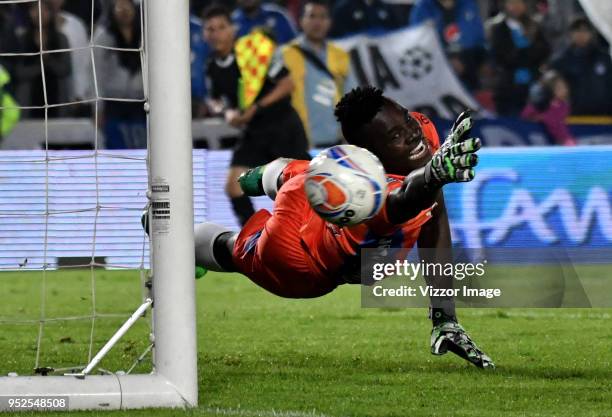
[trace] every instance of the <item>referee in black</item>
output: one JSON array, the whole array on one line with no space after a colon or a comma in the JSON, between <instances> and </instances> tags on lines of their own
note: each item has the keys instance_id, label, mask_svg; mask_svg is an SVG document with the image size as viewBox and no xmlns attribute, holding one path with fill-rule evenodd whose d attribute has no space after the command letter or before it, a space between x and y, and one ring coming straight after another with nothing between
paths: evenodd
<instances>
[{"instance_id":1,"label":"referee in black","mask_svg":"<svg viewBox=\"0 0 612 417\"><path fill-rule=\"evenodd\" d=\"M237 111L239 85L241 74L234 54L235 30L228 10L220 5L212 5L204 11L204 35L213 52L208 62L206 71L209 90L209 103L215 112L223 111L230 125L245 129L234 151L226 184L226 192L230 198L235 213L242 226L255 212L251 201L242 191L237 181L238 177L250 168L266 164L279 157L302 159L309 159L307 138L300 118L291 105L291 94L294 87L288 71L276 57L272 61L262 88L252 105L241 112Z\"/></svg>"}]
</instances>

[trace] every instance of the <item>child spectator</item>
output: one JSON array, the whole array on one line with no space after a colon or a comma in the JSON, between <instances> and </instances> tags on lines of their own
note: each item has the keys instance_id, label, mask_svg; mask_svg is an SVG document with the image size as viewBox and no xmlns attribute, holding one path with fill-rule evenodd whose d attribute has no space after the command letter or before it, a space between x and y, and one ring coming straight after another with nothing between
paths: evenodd
<instances>
[{"instance_id":1,"label":"child spectator","mask_svg":"<svg viewBox=\"0 0 612 417\"><path fill-rule=\"evenodd\" d=\"M549 71L540 78L530 89L529 100L521 115L524 118L536 122L542 123L549 134L557 144L567 146L572 146L576 145L576 140L570 131L565 121L570 113L570 106L568 100L569 96L569 92L567 84L563 78L555 71Z\"/></svg>"}]
</instances>

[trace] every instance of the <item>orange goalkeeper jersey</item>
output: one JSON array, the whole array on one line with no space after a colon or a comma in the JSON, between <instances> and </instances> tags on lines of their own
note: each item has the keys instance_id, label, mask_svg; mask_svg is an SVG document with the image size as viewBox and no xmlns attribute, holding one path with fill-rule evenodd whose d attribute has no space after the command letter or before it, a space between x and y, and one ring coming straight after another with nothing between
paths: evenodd
<instances>
[{"instance_id":1,"label":"orange goalkeeper jersey","mask_svg":"<svg viewBox=\"0 0 612 417\"><path fill-rule=\"evenodd\" d=\"M385 205L376 216L365 222L357 225L341 227L325 221L315 213L309 206L304 213L304 223L300 230L301 239L308 252L323 273L336 273L340 270L350 274L345 263L348 257L358 257L360 249L367 248L387 247L412 249L419 235L420 228L431 216L431 208L423 211L414 218L402 224L393 224L388 219ZM305 178L305 172L308 167L308 161L294 161L285 168L283 173L284 179L290 187L298 189L304 196L299 198L306 198L303 190ZM440 145L438 135L433 124L424 115L417 113L410 113L418 121L433 151L437 150ZM404 176L387 174L388 193L398 188L403 184Z\"/></svg>"},{"instance_id":2,"label":"orange goalkeeper jersey","mask_svg":"<svg viewBox=\"0 0 612 417\"><path fill-rule=\"evenodd\" d=\"M295 160L288 164L283 171L283 183L276 198L272 214L265 210L260 210L245 224L236 241L233 255L234 261L239 270L259 285L280 296L299 298L319 296L330 291L341 282L359 282L360 250L364 248L403 248L407 252L412 248L418 238L421 226L431 218L431 208L424 210L415 217L402 224L393 224L388 219L385 205L374 218L361 224L342 227L327 222L317 215L308 202L304 188L309 161ZM432 123L422 114L410 113L419 122L432 150L437 150L440 145L437 133ZM405 177L396 175L387 175L388 193L402 186Z\"/></svg>"}]
</instances>

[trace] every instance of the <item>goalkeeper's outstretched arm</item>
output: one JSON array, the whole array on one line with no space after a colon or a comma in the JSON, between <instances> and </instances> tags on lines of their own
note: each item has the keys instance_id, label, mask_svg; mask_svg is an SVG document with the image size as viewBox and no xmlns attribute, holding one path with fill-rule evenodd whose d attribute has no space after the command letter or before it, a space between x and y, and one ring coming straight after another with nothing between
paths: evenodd
<instances>
[{"instance_id":1,"label":"goalkeeper's outstretched arm","mask_svg":"<svg viewBox=\"0 0 612 417\"><path fill-rule=\"evenodd\" d=\"M430 340L431 346L431 353L435 355L442 355L450 351L478 367L488 369L494 369L495 365L489 356L484 353L474 342L458 322L455 309L455 297L448 296L438 297L433 295L430 299L430 317L433 323L433 327ZM427 264L445 264L453 262L451 235L447 213L442 192L439 192L435 207L432 212L432 218L421 227L418 242L419 258ZM434 267L434 274L423 274L427 285L437 289L453 289L453 276L438 275Z\"/></svg>"},{"instance_id":2,"label":"goalkeeper's outstretched arm","mask_svg":"<svg viewBox=\"0 0 612 417\"><path fill-rule=\"evenodd\" d=\"M436 200L436 205L432 212L432 218L422 226L417 243L418 244L419 258L427 264L437 264L444 265L453 261L451 235L447 212L442 191L439 191ZM430 301L431 317L435 325L443 321L450 320L456 321L455 304L453 297L431 297ZM427 285L437 289L453 289L453 280L446 276L442 275L423 274Z\"/></svg>"}]
</instances>

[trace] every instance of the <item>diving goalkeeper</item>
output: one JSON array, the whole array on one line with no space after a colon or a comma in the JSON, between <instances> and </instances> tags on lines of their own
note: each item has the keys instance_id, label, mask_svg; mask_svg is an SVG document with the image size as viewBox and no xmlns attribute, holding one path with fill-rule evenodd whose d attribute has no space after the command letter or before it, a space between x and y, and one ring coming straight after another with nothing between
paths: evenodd
<instances>
[{"instance_id":1,"label":"diving goalkeeper","mask_svg":"<svg viewBox=\"0 0 612 417\"><path fill-rule=\"evenodd\" d=\"M339 227L324 221L310 206L304 190L305 173L309 161L281 159L250 170L238 179L245 194L252 196L265 194L274 199L274 211L259 210L237 234L215 224L203 223L196 226L196 262L200 271L241 272L258 285L279 296L293 298L319 297L346 283L359 283L360 248L374 248L392 238L400 247L408 250L418 243L420 257L429 262L448 262L450 258L451 238L447 214L441 189L447 183L473 180L480 140L468 137L473 123L468 112L464 113L457 119L447 140L441 146L435 127L424 115L409 111L373 87L355 88L343 97L336 107L335 113L347 142L368 149L379 158L387 173L388 189L385 205L374 218L356 226ZM478 348L458 322L453 297L431 297L430 311L433 327L431 335L431 354L440 355L450 351L481 368L494 368L492 360ZM435 288L447 286L449 280L426 276L427 284Z\"/></svg>"}]
</instances>

